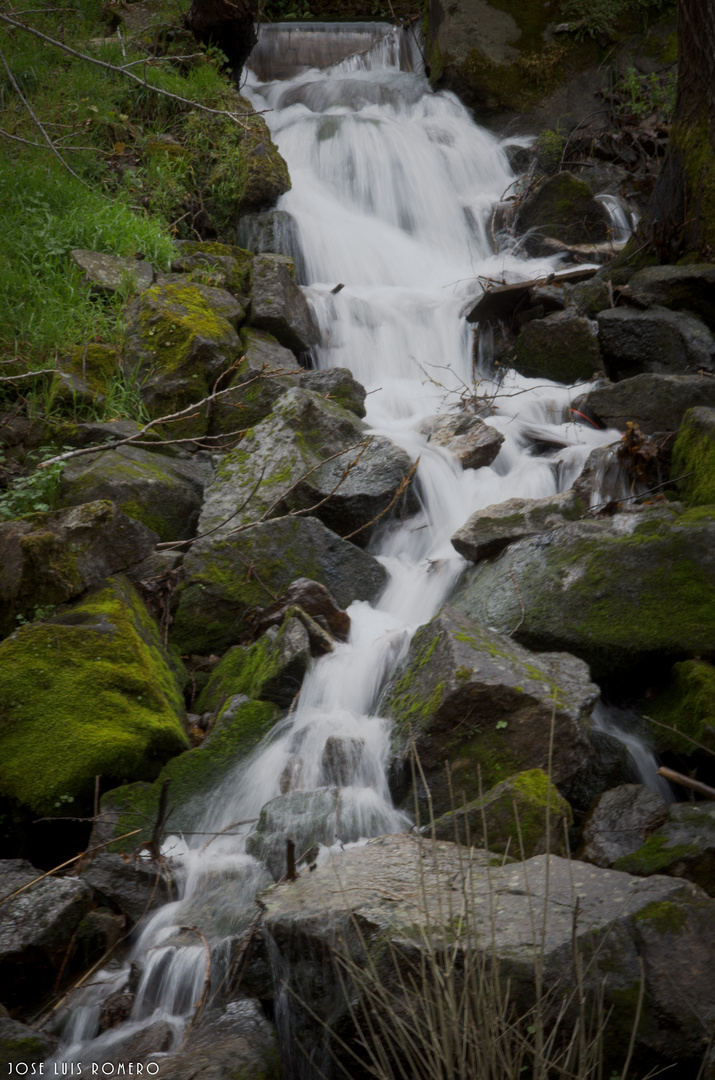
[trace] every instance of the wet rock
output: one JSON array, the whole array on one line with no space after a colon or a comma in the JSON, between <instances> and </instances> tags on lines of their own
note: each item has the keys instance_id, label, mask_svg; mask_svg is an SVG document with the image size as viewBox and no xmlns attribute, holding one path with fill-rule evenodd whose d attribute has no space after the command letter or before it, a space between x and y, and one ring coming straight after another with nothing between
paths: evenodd
<instances>
[{"instance_id":1,"label":"wet rock","mask_svg":"<svg viewBox=\"0 0 715 1080\"><path fill-rule=\"evenodd\" d=\"M13 1019L5 1007L0 1004L0 1053L9 1073L18 1064L38 1065L49 1057L55 1048L57 1041L56 1037Z\"/></svg>"},{"instance_id":2,"label":"wet rock","mask_svg":"<svg viewBox=\"0 0 715 1080\"><path fill-rule=\"evenodd\" d=\"M688 880L700 886L711 896L715 896L715 804L706 802L673 804L668 810L668 820L651 834L642 846L633 852L617 859L613 864L616 869L640 876L665 875Z\"/></svg>"},{"instance_id":3,"label":"wet rock","mask_svg":"<svg viewBox=\"0 0 715 1080\"><path fill-rule=\"evenodd\" d=\"M150 913L174 898L174 891L171 881L163 869L145 858L138 858L128 861L118 854L99 851L82 867L81 880L91 887L96 899L126 916L133 926Z\"/></svg>"},{"instance_id":4,"label":"wet rock","mask_svg":"<svg viewBox=\"0 0 715 1080\"><path fill-rule=\"evenodd\" d=\"M663 307L654 306L643 312L621 307L603 311L598 314L598 336L607 372L613 380L622 380L645 372L676 375L693 374L702 369L712 371L715 366L715 337L701 320L690 314L671 311Z\"/></svg>"},{"instance_id":5,"label":"wet rock","mask_svg":"<svg viewBox=\"0 0 715 1080\"><path fill-rule=\"evenodd\" d=\"M678 490L682 497L688 504L698 506L715 504L715 408L706 408L700 407L689 410L685 415L673 449L671 473L672 477L682 477L678 482Z\"/></svg>"},{"instance_id":6,"label":"wet rock","mask_svg":"<svg viewBox=\"0 0 715 1080\"><path fill-rule=\"evenodd\" d=\"M3 901L0 925L0 983L3 1003L11 1009L30 1004L45 996L62 968L68 951L73 944L73 934L90 907L91 895L89 888L76 878L62 878L46 877L13 897L15 892L42 875L24 859L0 861L0 897Z\"/></svg>"},{"instance_id":7,"label":"wet rock","mask_svg":"<svg viewBox=\"0 0 715 1080\"><path fill-rule=\"evenodd\" d=\"M588 661L596 678L614 677L636 668L662 670L663 662L687 655L710 655L715 647L715 554L715 515L698 509L696 517L676 507L647 507L637 514L616 514L607 521L575 521L547 535L521 541L491 562L482 562L466 575L451 603L471 617L504 633L513 630L517 641L537 650L566 650Z\"/></svg>"},{"instance_id":8,"label":"wet rock","mask_svg":"<svg viewBox=\"0 0 715 1080\"><path fill-rule=\"evenodd\" d=\"M545 853L565 854L565 831L574 822L570 806L541 769L520 772L495 786L483 796L438 818L434 824L435 834L438 840L450 840L488 849L522 859ZM431 834L431 825L424 825L423 832Z\"/></svg>"},{"instance_id":9,"label":"wet rock","mask_svg":"<svg viewBox=\"0 0 715 1080\"><path fill-rule=\"evenodd\" d=\"M170 1054L162 1060L162 1066L173 1080L236 1080L240 1077L251 1077L278 1080L278 1055L275 1031L265 1017L257 999L242 998L228 1002L224 1012L204 1017L191 1034L187 1046L177 1053Z\"/></svg>"},{"instance_id":10,"label":"wet rock","mask_svg":"<svg viewBox=\"0 0 715 1080\"><path fill-rule=\"evenodd\" d=\"M581 516L584 508L572 490L546 499L511 499L475 512L451 539L453 547L465 558L474 562L497 554L510 544L528 537L549 532Z\"/></svg>"},{"instance_id":11,"label":"wet rock","mask_svg":"<svg viewBox=\"0 0 715 1080\"><path fill-rule=\"evenodd\" d=\"M339 789L333 787L306 791L292 791L274 798L262 808L258 823L247 841L246 851L264 863L276 880L282 877L287 871L287 840L293 841L296 863L314 844L330 846L340 840L347 842L358 839L360 834L340 798Z\"/></svg>"},{"instance_id":12,"label":"wet rock","mask_svg":"<svg viewBox=\"0 0 715 1080\"><path fill-rule=\"evenodd\" d=\"M536 236L530 245L538 248L538 237L545 236L572 245L606 242L609 238L609 218L601 202L595 199L589 186L569 172L563 171L543 181L524 201L519 210L518 227L522 236L534 229Z\"/></svg>"},{"instance_id":13,"label":"wet rock","mask_svg":"<svg viewBox=\"0 0 715 1080\"><path fill-rule=\"evenodd\" d=\"M628 284L628 293L637 301L660 305L674 310L690 312L700 316L715 331L715 267L711 264L691 264L682 266L668 265L649 267L640 271L631 277Z\"/></svg>"},{"instance_id":14,"label":"wet rock","mask_svg":"<svg viewBox=\"0 0 715 1080\"><path fill-rule=\"evenodd\" d=\"M698 406L715 407L715 379L683 375L640 374L612 385L601 386L589 392L579 401L587 405L607 426L625 430L628 422L635 422L645 434L677 430L687 410Z\"/></svg>"},{"instance_id":15,"label":"wet rock","mask_svg":"<svg viewBox=\"0 0 715 1080\"><path fill-rule=\"evenodd\" d=\"M590 380L595 374L604 371L594 323L570 309L552 314L543 319L536 319L523 326L519 334L513 363L517 371L530 378L542 378L568 384Z\"/></svg>"},{"instance_id":16,"label":"wet rock","mask_svg":"<svg viewBox=\"0 0 715 1080\"><path fill-rule=\"evenodd\" d=\"M358 543L366 543L375 527L375 519L393 503L396 490L412 468L408 455L385 438L366 435L365 425L350 412L312 392L296 388L288 390L276 403L272 413L223 459L214 481L207 490L198 529L201 534L212 532L208 542L213 544L241 524L255 521L265 514L275 517L315 507L315 514L331 529L344 536L359 531ZM396 506L408 511L417 505L410 486Z\"/></svg>"},{"instance_id":17,"label":"wet rock","mask_svg":"<svg viewBox=\"0 0 715 1080\"><path fill-rule=\"evenodd\" d=\"M591 741L591 753L587 761L562 787L562 792L568 800L576 817L580 822L600 794L616 786L632 782L637 779L636 773L626 747L621 741L607 731L599 730L592 722Z\"/></svg>"},{"instance_id":18,"label":"wet rock","mask_svg":"<svg viewBox=\"0 0 715 1080\"><path fill-rule=\"evenodd\" d=\"M125 935L127 928L127 921L124 915L102 907L91 911L85 916L77 929L76 944L77 967L85 969L104 957L107 952L115 947Z\"/></svg>"},{"instance_id":19,"label":"wet rock","mask_svg":"<svg viewBox=\"0 0 715 1080\"><path fill-rule=\"evenodd\" d=\"M162 541L187 539L194 535L203 498L204 486L214 477L210 462L203 456L186 459L164 457L139 447L127 445L71 459L62 474L60 493L64 505L74 506L100 499L111 500L117 504L118 510L153 530Z\"/></svg>"},{"instance_id":20,"label":"wet rock","mask_svg":"<svg viewBox=\"0 0 715 1080\"><path fill-rule=\"evenodd\" d=\"M366 415L365 404L366 391L363 386L355 380L347 368L331 368L322 370L308 371L299 376L299 385L304 389L312 391L335 402L343 408L362 418Z\"/></svg>"},{"instance_id":21,"label":"wet rock","mask_svg":"<svg viewBox=\"0 0 715 1080\"><path fill-rule=\"evenodd\" d=\"M143 1062L157 1054L167 1053L176 1044L181 1033L180 1022L172 1017L173 1021L161 1019L151 1021L142 1026L132 1024L125 1027L112 1025L107 1028L104 1033L84 1048L81 1063L85 1070L89 1071L89 1067L110 1063ZM118 1011L115 1025L120 1024Z\"/></svg>"},{"instance_id":22,"label":"wet rock","mask_svg":"<svg viewBox=\"0 0 715 1080\"><path fill-rule=\"evenodd\" d=\"M286 390L299 384L299 365L293 353L280 344L272 335L262 331L244 328L241 335L244 351L244 359L227 385L230 392L225 394L212 405L209 427L209 434L227 433L250 428L269 415L275 403ZM266 375L265 372L282 372L286 373Z\"/></svg>"},{"instance_id":23,"label":"wet rock","mask_svg":"<svg viewBox=\"0 0 715 1080\"><path fill-rule=\"evenodd\" d=\"M228 291L197 284L168 283L154 286L130 304L126 311L127 335L123 357L125 365L135 373L141 384L143 399L153 417L171 414L201 400L209 394L217 378L239 354L240 342L235 328L243 319L243 308ZM205 412L200 416L171 425L172 438L205 434L207 421Z\"/></svg>"},{"instance_id":24,"label":"wet rock","mask_svg":"<svg viewBox=\"0 0 715 1080\"><path fill-rule=\"evenodd\" d=\"M332 954L337 940L363 972L371 970L364 949L376 965L376 979L399 992L393 957L418 965L426 942L446 941L451 951L462 933L465 947L482 947L510 973L510 1000L520 1016L535 1002L534 923L544 926L542 984L566 993L573 988L573 944L581 955L587 999L603 990L604 1009L611 1015L605 1041L606 1064L621 1062L633 1028L643 968L647 985L635 1042L638 1062L654 1059L659 1063L701 1059L703 1037L715 1012L715 992L711 977L715 956L715 906L697 886L660 877L641 880L613 871L543 855L510 866L485 866L478 852L465 870L464 848L403 835L378 838L301 877L288 888L277 886L263 895L265 926L285 963L284 975L319 1018L312 1027L303 1020L301 1044L318 1045L325 1035L320 1019L330 1016L331 1028L349 1039L350 1019ZM315 964L325 964L320 982L314 978Z\"/></svg>"},{"instance_id":25,"label":"wet rock","mask_svg":"<svg viewBox=\"0 0 715 1080\"><path fill-rule=\"evenodd\" d=\"M305 613L313 618L337 640L346 641L348 637L351 623L350 616L338 606L324 585L306 578L299 578L291 584L286 592L273 604L251 614L249 621L256 636L264 633L269 627L280 625L283 621L289 608L297 604Z\"/></svg>"},{"instance_id":26,"label":"wet rock","mask_svg":"<svg viewBox=\"0 0 715 1080\"><path fill-rule=\"evenodd\" d=\"M181 251L181 256L172 263L172 271L182 273L191 273L197 270L217 274L222 280L214 283L247 300L250 294L250 282L253 253L241 247L214 242L200 241L180 241L178 245Z\"/></svg>"},{"instance_id":27,"label":"wet rock","mask_svg":"<svg viewBox=\"0 0 715 1080\"><path fill-rule=\"evenodd\" d=\"M504 436L479 418L464 413L429 417L421 424L420 431L428 436L429 442L443 447L458 460L464 469L477 469L491 464L497 456L504 441Z\"/></svg>"},{"instance_id":28,"label":"wet rock","mask_svg":"<svg viewBox=\"0 0 715 1080\"><path fill-rule=\"evenodd\" d=\"M157 537L149 528L121 512L110 501L93 501L68 509L32 515L0 524L0 634L7 635L17 628L18 621L31 621L41 612L48 615L54 607L70 600L108 576L136 564L154 550Z\"/></svg>"},{"instance_id":29,"label":"wet rock","mask_svg":"<svg viewBox=\"0 0 715 1080\"><path fill-rule=\"evenodd\" d=\"M407 761L413 740L437 814L451 809L444 773L445 761L449 761L453 789L471 800L480 796L480 782L474 763L480 763L481 783L486 789L519 771L548 767L550 735L553 722L552 780L558 785L582 767L589 754L589 715L599 691L590 680L586 664L567 654L531 654L514 642L448 605L414 636L405 665L392 677L380 709L393 718L394 751L398 759Z\"/></svg>"},{"instance_id":30,"label":"wet rock","mask_svg":"<svg viewBox=\"0 0 715 1080\"><path fill-rule=\"evenodd\" d=\"M595 448L589 455L582 471L573 486L574 493L584 506L592 508L603 507L611 501L626 499L634 494L633 477L628 474L619 460L618 454L622 444L619 442Z\"/></svg>"},{"instance_id":31,"label":"wet rock","mask_svg":"<svg viewBox=\"0 0 715 1080\"><path fill-rule=\"evenodd\" d=\"M350 784L363 758L365 746L362 739L347 737L330 736L326 741L321 762L321 783L327 786L336 787L344 787Z\"/></svg>"},{"instance_id":32,"label":"wet rock","mask_svg":"<svg viewBox=\"0 0 715 1080\"><path fill-rule=\"evenodd\" d=\"M311 652L308 632L297 618L289 617L279 626L272 626L253 644L247 647L235 646L225 654L215 668L207 685L196 702L196 708L199 713L207 711L218 712L227 699L236 695L245 695L251 699L270 701L285 708L289 706L300 689L305 674L311 664Z\"/></svg>"},{"instance_id":33,"label":"wet rock","mask_svg":"<svg viewBox=\"0 0 715 1080\"><path fill-rule=\"evenodd\" d=\"M97 774L105 785L155 777L162 763L188 746L183 729L184 703L175 669L160 643L157 628L142 601L126 579L110 578L81 602L45 620L25 625L0 644L0 665L4 673L0 686L0 793L36 813L54 815L58 809L81 815L90 807Z\"/></svg>"},{"instance_id":34,"label":"wet rock","mask_svg":"<svg viewBox=\"0 0 715 1080\"><path fill-rule=\"evenodd\" d=\"M611 867L618 858L635 852L668 817L668 807L658 794L640 784L626 784L605 792L599 796L584 821L579 858L602 867Z\"/></svg>"},{"instance_id":35,"label":"wet rock","mask_svg":"<svg viewBox=\"0 0 715 1080\"><path fill-rule=\"evenodd\" d=\"M612 294L604 280L600 277L595 277L590 280L577 283L571 287L570 298L579 314L590 320L595 319L596 315L608 308L611 304Z\"/></svg>"},{"instance_id":36,"label":"wet rock","mask_svg":"<svg viewBox=\"0 0 715 1080\"><path fill-rule=\"evenodd\" d=\"M314 517L285 518L258 525L232 537L194 545L184 561L185 578L172 631L172 640L185 652L207 654L213 651L221 652L244 637L249 629L248 612L281 595L296 578L306 577L323 583L342 609L357 599L374 600L386 583L387 573L375 558L333 533Z\"/></svg>"},{"instance_id":37,"label":"wet rock","mask_svg":"<svg viewBox=\"0 0 715 1080\"><path fill-rule=\"evenodd\" d=\"M298 225L293 215L284 210L271 210L263 213L242 215L237 228L237 241L241 246L259 254L280 254L294 259L296 280L303 285L307 282Z\"/></svg>"},{"instance_id":38,"label":"wet rock","mask_svg":"<svg viewBox=\"0 0 715 1080\"><path fill-rule=\"evenodd\" d=\"M73 249L70 254L75 264L82 273L83 280L90 285L90 291L95 294L110 295L118 291L123 291L141 293L152 285L154 278L153 266L144 260L121 257L99 252L80 249Z\"/></svg>"},{"instance_id":39,"label":"wet rock","mask_svg":"<svg viewBox=\"0 0 715 1080\"><path fill-rule=\"evenodd\" d=\"M253 326L273 334L281 344L295 352L303 352L318 342L318 330L308 303L283 263L283 256L259 255L253 259L253 284L251 321Z\"/></svg>"}]
</instances>

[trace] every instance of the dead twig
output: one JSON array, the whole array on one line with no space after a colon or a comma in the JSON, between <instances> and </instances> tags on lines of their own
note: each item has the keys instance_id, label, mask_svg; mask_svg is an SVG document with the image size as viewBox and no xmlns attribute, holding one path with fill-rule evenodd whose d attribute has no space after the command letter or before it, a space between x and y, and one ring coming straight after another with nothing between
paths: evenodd
<instances>
[{"instance_id":1,"label":"dead twig","mask_svg":"<svg viewBox=\"0 0 715 1080\"><path fill-rule=\"evenodd\" d=\"M11 376L0 376L0 383L9 383L21 380L49 374L59 374L58 369L43 369L39 370Z\"/></svg>"}]
</instances>

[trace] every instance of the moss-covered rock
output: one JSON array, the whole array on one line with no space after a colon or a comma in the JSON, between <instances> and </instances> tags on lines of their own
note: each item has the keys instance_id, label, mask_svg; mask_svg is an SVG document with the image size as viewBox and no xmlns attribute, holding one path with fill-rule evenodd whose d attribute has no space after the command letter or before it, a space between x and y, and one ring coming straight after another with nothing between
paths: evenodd
<instances>
[{"instance_id":1,"label":"moss-covered rock","mask_svg":"<svg viewBox=\"0 0 715 1080\"><path fill-rule=\"evenodd\" d=\"M462 791L468 801L479 797L482 791L522 770L550 768L556 785L569 778L583 765L589 753L589 716L599 691L589 678L585 664L568 654L537 656L448 605L432 621L415 633L406 662L391 680L380 708L393 718L394 748L398 760L406 761L415 745L437 814L451 810L444 768L448 760L453 788L459 803ZM552 724L553 728L552 758L549 763Z\"/></svg>"},{"instance_id":2,"label":"moss-covered rock","mask_svg":"<svg viewBox=\"0 0 715 1080\"><path fill-rule=\"evenodd\" d=\"M648 701L646 711L668 728L656 727L653 733L653 738L658 749L689 755L697 750L695 743L715 745L715 667L703 660L688 660L674 665L670 681L666 688L652 700Z\"/></svg>"},{"instance_id":3,"label":"moss-covered rock","mask_svg":"<svg viewBox=\"0 0 715 1080\"><path fill-rule=\"evenodd\" d=\"M118 256L102 252L80 249L73 249L70 254L73 261L81 273L83 283L88 284L93 294L106 295L122 291L125 295L134 292L140 293L152 285L154 278L153 266L145 260Z\"/></svg>"},{"instance_id":4,"label":"moss-covered rock","mask_svg":"<svg viewBox=\"0 0 715 1080\"><path fill-rule=\"evenodd\" d=\"M178 609L172 629L172 640L183 652L205 654L224 651L247 634L246 614L251 608L267 606L297 578L306 577L324 584L341 608L345 608L356 599L374 600L387 581L386 571L375 558L331 532L318 519L285 517L256 526L229 538L195 544L184 561L185 581L181 589Z\"/></svg>"},{"instance_id":5,"label":"moss-covered rock","mask_svg":"<svg viewBox=\"0 0 715 1080\"><path fill-rule=\"evenodd\" d=\"M71 406L82 400L101 404L105 401L109 388L120 372L119 358L116 350L111 346L99 343L89 343L85 346L77 346L65 357L60 358L57 363L58 372L53 378L50 389L53 403L65 402Z\"/></svg>"},{"instance_id":6,"label":"moss-covered rock","mask_svg":"<svg viewBox=\"0 0 715 1080\"><path fill-rule=\"evenodd\" d=\"M214 403L211 410L209 429L210 434L225 434L254 427L270 414L275 404L285 391L299 384L300 365L291 351L280 344L272 334L251 328L245 328L240 332L244 356L227 386L228 392Z\"/></svg>"},{"instance_id":7,"label":"moss-covered rock","mask_svg":"<svg viewBox=\"0 0 715 1080\"><path fill-rule=\"evenodd\" d=\"M365 403L366 392L364 387L354 379L350 371L346 368L330 368L326 369L306 371L299 376L299 384L303 389L310 390L323 396L327 399L335 401L338 405L361 418L366 416Z\"/></svg>"},{"instance_id":8,"label":"moss-covered rock","mask_svg":"<svg viewBox=\"0 0 715 1080\"><path fill-rule=\"evenodd\" d=\"M280 710L273 703L253 701L239 696L228 701L202 745L176 757L167 763L153 783L134 783L113 789L102 796L100 818L92 841L107 841L140 828L139 833L110 845L109 852L131 851L150 839L158 811L161 792L165 781L170 780L168 804L171 810L163 835L196 827L205 811L207 800L235 766L253 750L280 717Z\"/></svg>"},{"instance_id":9,"label":"moss-covered rock","mask_svg":"<svg viewBox=\"0 0 715 1080\"><path fill-rule=\"evenodd\" d=\"M510 544L534 535L546 534L583 515L583 505L572 491L542 499L510 499L475 512L451 538L452 546L465 558L474 562L497 554Z\"/></svg>"},{"instance_id":10,"label":"moss-covered rock","mask_svg":"<svg viewBox=\"0 0 715 1080\"><path fill-rule=\"evenodd\" d=\"M536 769L518 773L497 785L480 798L435 820L435 833L438 840L454 840L486 848L518 858L528 858L542 853L564 854L565 829L573 824L572 808L542 770ZM424 831L431 833L431 826L424 826Z\"/></svg>"},{"instance_id":11,"label":"moss-covered rock","mask_svg":"<svg viewBox=\"0 0 715 1080\"><path fill-rule=\"evenodd\" d=\"M619 677L640 667L642 674L660 672L664 661L675 661L692 655L709 656L715 652L715 507L686 511L655 507L636 514L615 515L609 522L576 521L552 532L546 545L538 538L519 542L492 562L482 562L466 575L452 603L471 617L504 632L514 631L515 638L532 649L566 650L588 661L596 678Z\"/></svg>"},{"instance_id":12,"label":"moss-covered rock","mask_svg":"<svg viewBox=\"0 0 715 1080\"><path fill-rule=\"evenodd\" d=\"M5 636L17 628L18 622L28 622L73 598L110 575L127 569L154 551L157 537L150 529L119 511L112 502L98 501L81 505L71 509L32 515L0 524L0 636Z\"/></svg>"},{"instance_id":13,"label":"moss-covered rock","mask_svg":"<svg viewBox=\"0 0 715 1080\"><path fill-rule=\"evenodd\" d=\"M96 775L100 776L104 786L129 780L154 778L165 761L189 745L182 727L183 703L175 672L161 646L156 627L138 595L125 580L114 577L80 603L42 622L25 625L0 644L0 665L4 673L0 686L0 794L38 814L51 814L71 803L74 812L82 813L90 805Z\"/></svg>"},{"instance_id":14,"label":"moss-covered rock","mask_svg":"<svg viewBox=\"0 0 715 1080\"><path fill-rule=\"evenodd\" d=\"M180 241L179 246L182 254L172 262L173 272L188 273L197 270L214 271L221 279L220 286L241 297L250 295L252 253L236 246L212 241Z\"/></svg>"},{"instance_id":15,"label":"moss-covered rock","mask_svg":"<svg viewBox=\"0 0 715 1080\"><path fill-rule=\"evenodd\" d=\"M683 499L691 505L704 506L715 504L715 408L696 407L686 413L679 431L673 451L671 474L679 478L678 489Z\"/></svg>"},{"instance_id":16,"label":"moss-covered rock","mask_svg":"<svg viewBox=\"0 0 715 1080\"><path fill-rule=\"evenodd\" d=\"M56 1040L53 1036L12 1019L4 1006L0 1005L0 1054L9 1071L18 1064L38 1065L50 1056L56 1045Z\"/></svg>"},{"instance_id":17,"label":"moss-covered rock","mask_svg":"<svg viewBox=\"0 0 715 1080\"><path fill-rule=\"evenodd\" d=\"M711 803L677 804L670 807L667 821L648 838L642 846L632 854L621 857L613 864L615 869L639 876L662 874L686 879L700 886L711 896L715 896L715 806Z\"/></svg>"},{"instance_id":18,"label":"moss-covered rock","mask_svg":"<svg viewBox=\"0 0 715 1080\"><path fill-rule=\"evenodd\" d=\"M291 189L291 181L287 165L272 140L264 118L253 114L242 142L242 157L244 165L244 189L237 211L241 214L267 210L273 207L280 196Z\"/></svg>"},{"instance_id":19,"label":"moss-covered rock","mask_svg":"<svg viewBox=\"0 0 715 1080\"><path fill-rule=\"evenodd\" d=\"M168 415L204 398L210 391L216 378L238 355L240 343L235 324L243 317L243 309L229 292L203 285L170 282L153 286L130 304L127 310L127 338L124 353L124 363L140 379L143 398L152 416ZM171 426L173 436L205 434L206 412L201 415Z\"/></svg>"},{"instance_id":20,"label":"moss-covered rock","mask_svg":"<svg viewBox=\"0 0 715 1080\"><path fill-rule=\"evenodd\" d=\"M112 500L122 513L152 529L162 541L186 539L193 535L202 503L204 486L213 476L211 465L200 457L196 459L172 459L135 446L121 446L117 448L77 457L68 462L62 475L61 498L64 505L73 506L99 499Z\"/></svg>"},{"instance_id":21,"label":"moss-covered rock","mask_svg":"<svg viewBox=\"0 0 715 1080\"><path fill-rule=\"evenodd\" d=\"M668 818L668 806L657 793L640 784L622 784L600 794L591 807L587 816L584 820L578 857L588 862L605 867L612 866L616 860L637 851L652 833Z\"/></svg>"},{"instance_id":22,"label":"moss-covered rock","mask_svg":"<svg viewBox=\"0 0 715 1080\"><path fill-rule=\"evenodd\" d=\"M597 327L591 320L581 317L571 309L552 314L543 319L534 319L525 324L518 335L513 363L516 370L527 377L547 379L566 384L572 384L589 380L604 370L597 335Z\"/></svg>"},{"instance_id":23,"label":"moss-covered rock","mask_svg":"<svg viewBox=\"0 0 715 1080\"><path fill-rule=\"evenodd\" d=\"M578 179L571 173L563 171L545 180L524 201L519 211L518 226L522 234L534 230L541 236L549 237L567 244L601 243L607 241L609 224L603 205L596 200L588 184Z\"/></svg>"}]
</instances>

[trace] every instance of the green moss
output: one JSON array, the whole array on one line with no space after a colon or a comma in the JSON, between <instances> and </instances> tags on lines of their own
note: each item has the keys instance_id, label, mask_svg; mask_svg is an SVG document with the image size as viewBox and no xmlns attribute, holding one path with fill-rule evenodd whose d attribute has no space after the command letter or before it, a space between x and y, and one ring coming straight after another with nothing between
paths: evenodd
<instances>
[{"instance_id":1,"label":"green moss","mask_svg":"<svg viewBox=\"0 0 715 1080\"><path fill-rule=\"evenodd\" d=\"M671 146L677 152L683 163L687 177L690 197L688 203L694 223L694 251L692 257L698 259L702 252L715 247L715 151L712 144L710 124L706 118L698 124L679 122L672 125L670 136Z\"/></svg>"},{"instance_id":2,"label":"green moss","mask_svg":"<svg viewBox=\"0 0 715 1080\"><path fill-rule=\"evenodd\" d=\"M52 813L63 796L75 799L75 811L92 796L95 775L101 775L104 784L155 776L164 761L188 745L181 724L183 703L175 675L159 643L157 629L138 595L123 579L110 579L110 583L70 610L43 623L24 626L0 645L0 665L4 673L0 686L0 794L41 813Z\"/></svg>"},{"instance_id":3,"label":"green moss","mask_svg":"<svg viewBox=\"0 0 715 1080\"><path fill-rule=\"evenodd\" d=\"M286 658L284 643L292 628L285 622L276 636L263 635L257 642L247 647L236 646L226 653L214 670L206 687L195 704L199 713L216 710L229 697L240 694L255 699L275 700L281 674L285 672Z\"/></svg>"},{"instance_id":4,"label":"green moss","mask_svg":"<svg viewBox=\"0 0 715 1080\"><path fill-rule=\"evenodd\" d=\"M715 514L715 423L711 426L700 419L698 410L690 410L686 414L678 434L673 451L671 473L673 477L682 477L678 484L679 493L686 502L697 507L708 506L710 514Z\"/></svg>"},{"instance_id":5,"label":"green moss","mask_svg":"<svg viewBox=\"0 0 715 1080\"><path fill-rule=\"evenodd\" d=\"M173 539L172 530L167 528L167 524L162 516L149 510L147 507L134 500L130 500L119 504L119 507L127 516L139 521L155 532L161 541L167 541Z\"/></svg>"},{"instance_id":6,"label":"green moss","mask_svg":"<svg viewBox=\"0 0 715 1080\"><path fill-rule=\"evenodd\" d=\"M645 922L650 923L660 934L678 934L687 921L686 914L681 905L671 902L663 901L661 902L652 902L638 912L634 917L635 923Z\"/></svg>"},{"instance_id":7,"label":"green moss","mask_svg":"<svg viewBox=\"0 0 715 1080\"><path fill-rule=\"evenodd\" d=\"M182 283L170 283L162 286L154 286L143 294L143 303L139 323L145 346L153 355L155 366L168 374L179 371L196 374L198 380L196 397L202 396L207 385L202 362L193 355L193 340L199 336L220 342L225 339L230 328L228 323L213 310L195 286Z\"/></svg>"},{"instance_id":8,"label":"green moss","mask_svg":"<svg viewBox=\"0 0 715 1080\"><path fill-rule=\"evenodd\" d=\"M182 245L182 257L201 256L201 261L205 261L207 266L216 265L210 260L217 257L223 259L230 258L237 264L235 269L226 279L226 288L242 295L250 293L252 253L246 250L229 244L207 241L185 241Z\"/></svg>"},{"instance_id":9,"label":"green moss","mask_svg":"<svg viewBox=\"0 0 715 1080\"><path fill-rule=\"evenodd\" d=\"M687 755L696 751L695 743L703 743L705 727L715 727L715 668L705 661L689 660L674 665L670 685L652 702L648 702L648 710L655 719L675 730L668 730L659 727L653 732L657 748L661 750L667 749Z\"/></svg>"},{"instance_id":10,"label":"green moss","mask_svg":"<svg viewBox=\"0 0 715 1080\"><path fill-rule=\"evenodd\" d=\"M666 872L669 866L679 860L690 858L698 854L698 848L696 844L685 844L668 846L665 836L654 833L635 853L621 857L612 864L614 869L641 876L648 876L662 872Z\"/></svg>"}]
</instances>

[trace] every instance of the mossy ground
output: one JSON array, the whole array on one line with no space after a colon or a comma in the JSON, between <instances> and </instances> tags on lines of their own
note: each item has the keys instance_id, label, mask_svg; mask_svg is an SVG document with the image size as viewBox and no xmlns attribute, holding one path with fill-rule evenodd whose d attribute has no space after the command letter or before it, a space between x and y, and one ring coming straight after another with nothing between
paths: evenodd
<instances>
[{"instance_id":1,"label":"mossy ground","mask_svg":"<svg viewBox=\"0 0 715 1080\"><path fill-rule=\"evenodd\" d=\"M188 746L182 726L183 702L174 672L161 648L156 627L137 594L123 579L115 579L64 615L23 627L0 645L3 676L0 686L0 789L4 795L40 814L51 814L71 799L76 813L87 807L98 774L104 785L155 776L166 760Z\"/></svg>"}]
</instances>

